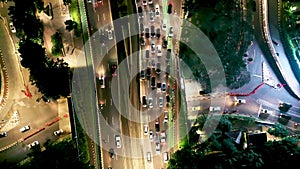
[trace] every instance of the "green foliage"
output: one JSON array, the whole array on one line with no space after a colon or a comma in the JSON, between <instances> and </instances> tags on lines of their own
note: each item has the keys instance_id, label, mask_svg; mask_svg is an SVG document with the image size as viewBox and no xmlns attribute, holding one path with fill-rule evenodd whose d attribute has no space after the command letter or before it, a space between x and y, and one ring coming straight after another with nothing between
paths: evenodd
<instances>
[{"instance_id":1,"label":"green foliage","mask_svg":"<svg viewBox=\"0 0 300 169\"><path fill-rule=\"evenodd\" d=\"M72 0L63 0L64 5L70 5L72 2Z\"/></svg>"},{"instance_id":2,"label":"green foliage","mask_svg":"<svg viewBox=\"0 0 300 169\"><path fill-rule=\"evenodd\" d=\"M42 0L35 0L34 3L37 10L38 8L38 12L40 12L44 10L44 1Z\"/></svg>"},{"instance_id":3,"label":"green foliage","mask_svg":"<svg viewBox=\"0 0 300 169\"><path fill-rule=\"evenodd\" d=\"M268 130L268 133L277 137L284 137L288 136L289 133L285 126L281 125L280 123L276 123L272 128L271 126Z\"/></svg>"},{"instance_id":4,"label":"green foliage","mask_svg":"<svg viewBox=\"0 0 300 169\"><path fill-rule=\"evenodd\" d=\"M62 51L63 45L61 35L59 32L57 32L51 36L51 41L53 45L52 50L52 54L55 56L60 56L62 55Z\"/></svg>"},{"instance_id":5,"label":"green foliage","mask_svg":"<svg viewBox=\"0 0 300 169\"><path fill-rule=\"evenodd\" d=\"M72 1L72 2L69 6L69 11L71 15L73 21L77 23L78 23L78 25L76 29L74 30L74 34L76 37L80 37L82 33L82 31L81 22L79 9L77 1Z\"/></svg>"}]
</instances>

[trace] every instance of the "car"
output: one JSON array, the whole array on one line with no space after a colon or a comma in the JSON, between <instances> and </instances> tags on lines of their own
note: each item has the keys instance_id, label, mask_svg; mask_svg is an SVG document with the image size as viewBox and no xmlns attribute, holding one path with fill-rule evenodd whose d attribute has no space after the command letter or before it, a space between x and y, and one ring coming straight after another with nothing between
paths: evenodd
<instances>
[{"instance_id":1,"label":"car","mask_svg":"<svg viewBox=\"0 0 300 169\"><path fill-rule=\"evenodd\" d=\"M291 118L292 117L288 115L283 113L280 113L279 116L281 118L285 118L283 119L290 120Z\"/></svg>"},{"instance_id":2,"label":"car","mask_svg":"<svg viewBox=\"0 0 300 169\"><path fill-rule=\"evenodd\" d=\"M152 78L151 76L151 88L154 89L156 88L156 79L154 75Z\"/></svg>"},{"instance_id":3,"label":"car","mask_svg":"<svg viewBox=\"0 0 300 169\"><path fill-rule=\"evenodd\" d=\"M111 148L109 150L109 155L113 160L115 156L114 150L115 149Z\"/></svg>"},{"instance_id":4,"label":"car","mask_svg":"<svg viewBox=\"0 0 300 169\"><path fill-rule=\"evenodd\" d=\"M160 28L157 28L156 31L156 36L159 40L161 34L160 33Z\"/></svg>"},{"instance_id":5,"label":"car","mask_svg":"<svg viewBox=\"0 0 300 169\"><path fill-rule=\"evenodd\" d=\"M261 108L260 113L269 113L269 110L267 109L262 109Z\"/></svg>"},{"instance_id":6,"label":"car","mask_svg":"<svg viewBox=\"0 0 300 169\"><path fill-rule=\"evenodd\" d=\"M9 24L11 32L14 33L16 33L16 29L13 23L14 22L10 22Z\"/></svg>"},{"instance_id":7,"label":"car","mask_svg":"<svg viewBox=\"0 0 300 169\"><path fill-rule=\"evenodd\" d=\"M271 41L277 46L279 46L279 43L274 40Z\"/></svg>"},{"instance_id":8,"label":"car","mask_svg":"<svg viewBox=\"0 0 300 169\"><path fill-rule=\"evenodd\" d=\"M162 21L161 28L164 32L167 28L167 23L165 19L163 20Z\"/></svg>"},{"instance_id":9,"label":"car","mask_svg":"<svg viewBox=\"0 0 300 169\"><path fill-rule=\"evenodd\" d=\"M154 12L151 10L149 13L149 18L150 22L154 22Z\"/></svg>"},{"instance_id":10,"label":"car","mask_svg":"<svg viewBox=\"0 0 300 169\"><path fill-rule=\"evenodd\" d=\"M152 68L148 67L146 69L146 76L149 80L151 76L151 69Z\"/></svg>"},{"instance_id":11,"label":"car","mask_svg":"<svg viewBox=\"0 0 300 169\"><path fill-rule=\"evenodd\" d=\"M171 55L171 49L167 49L166 59L170 59Z\"/></svg>"},{"instance_id":12,"label":"car","mask_svg":"<svg viewBox=\"0 0 300 169\"><path fill-rule=\"evenodd\" d=\"M201 110L201 107L199 106L194 106L196 107L192 107L192 111L197 111Z\"/></svg>"},{"instance_id":13,"label":"car","mask_svg":"<svg viewBox=\"0 0 300 169\"><path fill-rule=\"evenodd\" d=\"M143 0L142 3L142 5L146 6L147 4L147 0Z\"/></svg>"},{"instance_id":14,"label":"car","mask_svg":"<svg viewBox=\"0 0 300 169\"><path fill-rule=\"evenodd\" d=\"M100 76L99 79L100 83L100 87L103 88L105 88L105 77L104 76Z\"/></svg>"},{"instance_id":15,"label":"car","mask_svg":"<svg viewBox=\"0 0 300 169\"><path fill-rule=\"evenodd\" d=\"M5 137L7 137L7 132L4 132L0 133L0 138Z\"/></svg>"},{"instance_id":16,"label":"car","mask_svg":"<svg viewBox=\"0 0 300 169\"><path fill-rule=\"evenodd\" d=\"M151 35L150 33L151 37L151 38L155 37L155 27L153 26L150 27Z\"/></svg>"},{"instance_id":17,"label":"car","mask_svg":"<svg viewBox=\"0 0 300 169\"><path fill-rule=\"evenodd\" d=\"M142 100L143 107L147 107L147 98L148 97L144 96L143 95Z\"/></svg>"},{"instance_id":18,"label":"car","mask_svg":"<svg viewBox=\"0 0 300 169\"><path fill-rule=\"evenodd\" d=\"M143 81L145 78L145 74L146 76L145 71L146 70L141 70L141 76L140 77Z\"/></svg>"},{"instance_id":19,"label":"car","mask_svg":"<svg viewBox=\"0 0 300 169\"><path fill-rule=\"evenodd\" d=\"M163 155L164 164L165 163L167 163L169 159L168 154L168 152L164 152Z\"/></svg>"},{"instance_id":20,"label":"car","mask_svg":"<svg viewBox=\"0 0 300 169\"><path fill-rule=\"evenodd\" d=\"M156 121L155 124L156 133L157 132L161 131L160 130L159 121Z\"/></svg>"},{"instance_id":21,"label":"car","mask_svg":"<svg viewBox=\"0 0 300 169\"><path fill-rule=\"evenodd\" d=\"M148 99L149 103L149 108L153 108L153 99L151 98Z\"/></svg>"},{"instance_id":22,"label":"car","mask_svg":"<svg viewBox=\"0 0 300 169\"><path fill-rule=\"evenodd\" d=\"M163 97L159 97L159 107L163 107Z\"/></svg>"},{"instance_id":23,"label":"car","mask_svg":"<svg viewBox=\"0 0 300 169\"><path fill-rule=\"evenodd\" d=\"M145 37L148 38L150 37L150 29L149 28L145 28Z\"/></svg>"},{"instance_id":24,"label":"car","mask_svg":"<svg viewBox=\"0 0 300 169\"><path fill-rule=\"evenodd\" d=\"M166 132L164 131L165 132L161 132L160 135L160 141L161 143L165 143L166 141Z\"/></svg>"},{"instance_id":25,"label":"car","mask_svg":"<svg viewBox=\"0 0 300 169\"><path fill-rule=\"evenodd\" d=\"M155 46L157 47L157 57L161 57L162 55L162 46L160 45Z\"/></svg>"},{"instance_id":26,"label":"car","mask_svg":"<svg viewBox=\"0 0 300 169\"><path fill-rule=\"evenodd\" d=\"M156 6L155 4L155 15L156 17L160 17L160 11L158 3Z\"/></svg>"},{"instance_id":27,"label":"car","mask_svg":"<svg viewBox=\"0 0 300 169\"><path fill-rule=\"evenodd\" d=\"M154 134L152 130L150 130L149 133L149 137L150 141L153 141L154 137Z\"/></svg>"},{"instance_id":28,"label":"car","mask_svg":"<svg viewBox=\"0 0 300 169\"><path fill-rule=\"evenodd\" d=\"M116 135L115 138L116 146L117 148L121 148L121 137L118 135Z\"/></svg>"},{"instance_id":29,"label":"car","mask_svg":"<svg viewBox=\"0 0 300 169\"><path fill-rule=\"evenodd\" d=\"M164 37L162 45L163 48L167 48L168 44L168 42Z\"/></svg>"},{"instance_id":30,"label":"car","mask_svg":"<svg viewBox=\"0 0 300 169\"><path fill-rule=\"evenodd\" d=\"M147 161L150 162L151 162L151 152L147 152Z\"/></svg>"},{"instance_id":31,"label":"car","mask_svg":"<svg viewBox=\"0 0 300 169\"><path fill-rule=\"evenodd\" d=\"M145 54L146 59L148 59L150 57L150 53L148 49L147 51L146 49Z\"/></svg>"},{"instance_id":32,"label":"car","mask_svg":"<svg viewBox=\"0 0 300 169\"><path fill-rule=\"evenodd\" d=\"M164 123L167 123L168 121L168 111L164 111Z\"/></svg>"},{"instance_id":33,"label":"car","mask_svg":"<svg viewBox=\"0 0 300 169\"><path fill-rule=\"evenodd\" d=\"M170 101L170 96L168 95L166 95L166 102L169 103Z\"/></svg>"},{"instance_id":34,"label":"car","mask_svg":"<svg viewBox=\"0 0 300 169\"><path fill-rule=\"evenodd\" d=\"M166 83L162 83L161 89L164 94L166 91Z\"/></svg>"},{"instance_id":35,"label":"car","mask_svg":"<svg viewBox=\"0 0 300 169\"><path fill-rule=\"evenodd\" d=\"M139 6L138 9L138 13L140 18L144 18L143 11L141 6Z\"/></svg>"},{"instance_id":36,"label":"car","mask_svg":"<svg viewBox=\"0 0 300 169\"><path fill-rule=\"evenodd\" d=\"M236 99L235 102L239 104L243 104L247 102L246 101L245 99Z\"/></svg>"},{"instance_id":37,"label":"car","mask_svg":"<svg viewBox=\"0 0 300 169\"><path fill-rule=\"evenodd\" d=\"M140 40L140 45L143 46L145 45L145 41L143 37L141 37Z\"/></svg>"},{"instance_id":38,"label":"car","mask_svg":"<svg viewBox=\"0 0 300 169\"><path fill-rule=\"evenodd\" d=\"M288 103L284 103L282 102L280 103L279 104L279 110L283 112L287 112L292 106L292 105Z\"/></svg>"},{"instance_id":39,"label":"car","mask_svg":"<svg viewBox=\"0 0 300 169\"><path fill-rule=\"evenodd\" d=\"M172 13L172 4L171 3L169 4L168 5L167 13L170 14Z\"/></svg>"},{"instance_id":40,"label":"car","mask_svg":"<svg viewBox=\"0 0 300 169\"><path fill-rule=\"evenodd\" d=\"M173 37L174 31L174 30L173 26L170 26L169 31L168 37L169 35L169 37Z\"/></svg>"},{"instance_id":41,"label":"car","mask_svg":"<svg viewBox=\"0 0 300 169\"><path fill-rule=\"evenodd\" d=\"M29 149L38 145L39 145L39 142L37 141L33 141L33 142L27 145L27 146Z\"/></svg>"},{"instance_id":42,"label":"car","mask_svg":"<svg viewBox=\"0 0 300 169\"><path fill-rule=\"evenodd\" d=\"M58 130L53 133L55 136L61 135L64 131L61 129Z\"/></svg>"},{"instance_id":43,"label":"car","mask_svg":"<svg viewBox=\"0 0 300 169\"><path fill-rule=\"evenodd\" d=\"M110 40L112 40L113 39L112 30L111 29L107 31L109 41Z\"/></svg>"},{"instance_id":44,"label":"car","mask_svg":"<svg viewBox=\"0 0 300 169\"><path fill-rule=\"evenodd\" d=\"M145 32L144 24L142 23L140 23L140 32L143 33Z\"/></svg>"},{"instance_id":45,"label":"car","mask_svg":"<svg viewBox=\"0 0 300 169\"><path fill-rule=\"evenodd\" d=\"M156 46L154 41L152 41L151 44L151 53L155 53L156 51Z\"/></svg>"},{"instance_id":46,"label":"car","mask_svg":"<svg viewBox=\"0 0 300 169\"><path fill-rule=\"evenodd\" d=\"M170 73L170 65L167 65L166 68L166 75L169 75Z\"/></svg>"},{"instance_id":47,"label":"car","mask_svg":"<svg viewBox=\"0 0 300 169\"><path fill-rule=\"evenodd\" d=\"M30 126L28 125L25 126L20 129L20 132L25 132L29 130L30 130Z\"/></svg>"},{"instance_id":48,"label":"car","mask_svg":"<svg viewBox=\"0 0 300 169\"><path fill-rule=\"evenodd\" d=\"M156 62L155 64L155 59L153 59L155 58L151 59L151 64L152 68L155 68Z\"/></svg>"},{"instance_id":49,"label":"car","mask_svg":"<svg viewBox=\"0 0 300 169\"><path fill-rule=\"evenodd\" d=\"M153 0L148 0L148 4L153 4Z\"/></svg>"},{"instance_id":50,"label":"car","mask_svg":"<svg viewBox=\"0 0 300 169\"><path fill-rule=\"evenodd\" d=\"M144 135L147 135L148 133L148 125L145 124L144 127Z\"/></svg>"},{"instance_id":51,"label":"car","mask_svg":"<svg viewBox=\"0 0 300 169\"><path fill-rule=\"evenodd\" d=\"M161 63L158 62L156 65L156 73L159 75L161 72Z\"/></svg>"},{"instance_id":52,"label":"car","mask_svg":"<svg viewBox=\"0 0 300 169\"><path fill-rule=\"evenodd\" d=\"M220 111L222 109L218 106L214 107L210 106L209 109L209 111Z\"/></svg>"},{"instance_id":53,"label":"car","mask_svg":"<svg viewBox=\"0 0 300 169\"><path fill-rule=\"evenodd\" d=\"M160 154L160 145L157 141L155 144L155 146L156 154Z\"/></svg>"},{"instance_id":54,"label":"car","mask_svg":"<svg viewBox=\"0 0 300 169\"><path fill-rule=\"evenodd\" d=\"M112 76L117 76L117 65L115 64L111 64L110 69L110 73L111 71Z\"/></svg>"}]
</instances>

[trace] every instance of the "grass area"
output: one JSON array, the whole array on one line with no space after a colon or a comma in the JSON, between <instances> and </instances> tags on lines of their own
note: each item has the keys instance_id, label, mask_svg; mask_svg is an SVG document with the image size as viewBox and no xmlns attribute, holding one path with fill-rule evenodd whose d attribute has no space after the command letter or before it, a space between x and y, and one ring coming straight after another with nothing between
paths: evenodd
<instances>
[{"instance_id":1,"label":"grass area","mask_svg":"<svg viewBox=\"0 0 300 169\"><path fill-rule=\"evenodd\" d=\"M257 128L258 125L255 122L255 118L251 117L242 116L236 115L226 115L224 116L228 116L228 120L230 120L232 124L232 128L235 129L253 129Z\"/></svg>"},{"instance_id":2,"label":"grass area","mask_svg":"<svg viewBox=\"0 0 300 169\"><path fill-rule=\"evenodd\" d=\"M81 161L84 163L88 163L90 161L90 157L88 143L87 137L85 132L84 131L84 130L80 124L80 123L77 118L75 118L76 120L76 128L77 132L78 142L79 147L78 147L80 155L81 153L83 154L79 157L81 157Z\"/></svg>"},{"instance_id":3,"label":"grass area","mask_svg":"<svg viewBox=\"0 0 300 169\"><path fill-rule=\"evenodd\" d=\"M82 30L81 24L80 15L79 9L77 1L73 0L71 4L69 6L69 11L73 21L75 21L78 25L76 29L74 30L74 34L76 37L80 37Z\"/></svg>"},{"instance_id":4,"label":"grass area","mask_svg":"<svg viewBox=\"0 0 300 169\"><path fill-rule=\"evenodd\" d=\"M182 74L185 79L194 79L194 76L192 71L188 65L182 60L180 62L180 68L181 66L180 72L181 70Z\"/></svg>"}]
</instances>

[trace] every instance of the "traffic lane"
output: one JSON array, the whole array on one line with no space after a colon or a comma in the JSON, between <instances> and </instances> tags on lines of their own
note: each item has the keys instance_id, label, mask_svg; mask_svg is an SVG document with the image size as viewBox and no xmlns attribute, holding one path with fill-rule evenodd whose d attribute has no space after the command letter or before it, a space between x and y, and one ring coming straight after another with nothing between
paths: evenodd
<instances>
[{"instance_id":1,"label":"traffic lane","mask_svg":"<svg viewBox=\"0 0 300 169\"><path fill-rule=\"evenodd\" d=\"M98 28L102 27L103 25L110 24L112 21L111 10L110 1L108 0L103 0L103 3L98 6L95 10L96 10L97 18Z\"/></svg>"}]
</instances>

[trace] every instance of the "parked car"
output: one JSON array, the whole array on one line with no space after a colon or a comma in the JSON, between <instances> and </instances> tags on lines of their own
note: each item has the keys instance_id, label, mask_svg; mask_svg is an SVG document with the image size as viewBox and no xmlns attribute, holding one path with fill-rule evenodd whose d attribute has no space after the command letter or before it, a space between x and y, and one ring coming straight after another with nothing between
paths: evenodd
<instances>
[{"instance_id":1,"label":"parked car","mask_svg":"<svg viewBox=\"0 0 300 169\"><path fill-rule=\"evenodd\" d=\"M169 4L168 5L167 13L170 14L172 13L172 4L171 3Z\"/></svg>"},{"instance_id":2,"label":"parked car","mask_svg":"<svg viewBox=\"0 0 300 169\"><path fill-rule=\"evenodd\" d=\"M167 49L167 51L166 58L169 59L170 59L171 55L171 49Z\"/></svg>"},{"instance_id":3,"label":"parked car","mask_svg":"<svg viewBox=\"0 0 300 169\"><path fill-rule=\"evenodd\" d=\"M20 129L20 132L25 132L29 130L30 130L30 126L28 125L25 126Z\"/></svg>"},{"instance_id":4,"label":"parked car","mask_svg":"<svg viewBox=\"0 0 300 169\"><path fill-rule=\"evenodd\" d=\"M149 108L153 108L153 99L151 98L148 99L149 103Z\"/></svg>"},{"instance_id":5,"label":"parked car","mask_svg":"<svg viewBox=\"0 0 300 169\"><path fill-rule=\"evenodd\" d=\"M155 4L155 15L156 17L160 17L160 11L158 3L156 6Z\"/></svg>"},{"instance_id":6,"label":"parked car","mask_svg":"<svg viewBox=\"0 0 300 169\"><path fill-rule=\"evenodd\" d=\"M151 76L151 68L149 67L147 67L146 72L146 76L148 80Z\"/></svg>"},{"instance_id":7,"label":"parked car","mask_svg":"<svg viewBox=\"0 0 300 169\"><path fill-rule=\"evenodd\" d=\"M150 141L153 141L154 137L154 134L152 130L150 130L149 133L149 137Z\"/></svg>"},{"instance_id":8,"label":"parked car","mask_svg":"<svg viewBox=\"0 0 300 169\"><path fill-rule=\"evenodd\" d=\"M100 82L100 86L101 88L105 88L105 77L104 76L100 76L99 80Z\"/></svg>"},{"instance_id":9,"label":"parked car","mask_svg":"<svg viewBox=\"0 0 300 169\"><path fill-rule=\"evenodd\" d=\"M157 47L157 56L159 59L162 55L162 46L160 45L155 46Z\"/></svg>"},{"instance_id":10,"label":"parked car","mask_svg":"<svg viewBox=\"0 0 300 169\"><path fill-rule=\"evenodd\" d=\"M214 107L210 106L209 109L209 111L221 111L221 107L219 106Z\"/></svg>"},{"instance_id":11,"label":"parked car","mask_svg":"<svg viewBox=\"0 0 300 169\"><path fill-rule=\"evenodd\" d=\"M158 62L156 65L156 73L159 75L161 72L161 64Z\"/></svg>"},{"instance_id":12,"label":"parked car","mask_svg":"<svg viewBox=\"0 0 300 169\"><path fill-rule=\"evenodd\" d=\"M151 152L147 152L147 161L150 162L151 162L151 158L152 160L151 156Z\"/></svg>"},{"instance_id":13,"label":"parked car","mask_svg":"<svg viewBox=\"0 0 300 169\"><path fill-rule=\"evenodd\" d=\"M152 78L151 76L151 88L154 89L156 88L156 79L154 75Z\"/></svg>"},{"instance_id":14,"label":"parked car","mask_svg":"<svg viewBox=\"0 0 300 169\"><path fill-rule=\"evenodd\" d=\"M153 38L155 37L155 27L153 26L150 27L151 35L150 33L152 39Z\"/></svg>"},{"instance_id":15,"label":"parked car","mask_svg":"<svg viewBox=\"0 0 300 169\"><path fill-rule=\"evenodd\" d=\"M113 36L111 28L109 31L108 29L108 39L111 40L113 39Z\"/></svg>"},{"instance_id":16,"label":"parked car","mask_svg":"<svg viewBox=\"0 0 300 169\"><path fill-rule=\"evenodd\" d=\"M5 137L7 137L7 132L4 132L0 133L0 138Z\"/></svg>"},{"instance_id":17,"label":"parked car","mask_svg":"<svg viewBox=\"0 0 300 169\"><path fill-rule=\"evenodd\" d=\"M144 96L143 95L142 100L143 107L147 107L147 98L148 97Z\"/></svg>"},{"instance_id":18,"label":"parked car","mask_svg":"<svg viewBox=\"0 0 300 169\"><path fill-rule=\"evenodd\" d=\"M154 12L151 10L149 13L149 18L150 22L154 22Z\"/></svg>"},{"instance_id":19,"label":"parked car","mask_svg":"<svg viewBox=\"0 0 300 169\"><path fill-rule=\"evenodd\" d=\"M163 155L164 164L165 163L167 163L169 159L168 154L168 152L164 152Z\"/></svg>"},{"instance_id":20,"label":"parked car","mask_svg":"<svg viewBox=\"0 0 300 169\"><path fill-rule=\"evenodd\" d=\"M159 97L159 107L163 107L163 97Z\"/></svg>"},{"instance_id":21,"label":"parked car","mask_svg":"<svg viewBox=\"0 0 300 169\"><path fill-rule=\"evenodd\" d=\"M167 23L165 19L163 21L162 19L162 23L161 27L164 32L167 28Z\"/></svg>"},{"instance_id":22,"label":"parked car","mask_svg":"<svg viewBox=\"0 0 300 169\"><path fill-rule=\"evenodd\" d=\"M121 148L121 137L118 135L116 135L115 138L115 140L117 148Z\"/></svg>"},{"instance_id":23,"label":"parked car","mask_svg":"<svg viewBox=\"0 0 300 169\"><path fill-rule=\"evenodd\" d=\"M148 38L150 37L150 29L149 28L145 28L145 37Z\"/></svg>"},{"instance_id":24,"label":"parked car","mask_svg":"<svg viewBox=\"0 0 300 169\"><path fill-rule=\"evenodd\" d=\"M279 43L277 41L273 40L271 41L277 46L279 46Z\"/></svg>"},{"instance_id":25,"label":"parked car","mask_svg":"<svg viewBox=\"0 0 300 169\"><path fill-rule=\"evenodd\" d=\"M157 132L161 131L160 130L159 121L156 121L155 124L156 133Z\"/></svg>"},{"instance_id":26,"label":"parked car","mask_svg":"<svg viewBox=\"0 0 300 169\"><path fill-rule=\"evenodd\" d=\"M30 149L31 148L39 145L39 142L38 141L34 141L26 146Z\"/></svg>"},{"instance_id":27,"label":"parked car","mask_svg":"<svg viewBox=\"0 0 300 169\"><path fill-rule=\"evenodd\" d=\"M146 73L145 75L145 70L141 70L141 76L140 77L143 81L145 79Z\"/></svg>"},{"instance_id":28,"label":"parked car","mask_svg":"<svg viewBox=\"0 0 300 169\"><path fill-rule=\"evenodd\" d=\"M110 73L111 71L112 76L117 76L117 65L115 64L111 64L110 69Z\"/></svg>"},{"instance_id":29,"label":"parked car","mask_svg":"<svg viewBox=\"0 0 300 169\"><path fill-rule=\"evenodd\" d=\"M290 120L291 118L292 117L288 115L283 113L280 113L279 116L281 118L285 118L283 119Z\"/></svg>"},{"instance_id":30,"label":"parked car","mask_svg":"<svg viewBox=\"0 0 300 169\"><path fill-rule=\"evenodd\" d=\"M142 5L146 6L147 4L147 0L143 0L142 3Z\"/></svg>"},{"instance_id":31,"label":"parked car","mask_svg":"<svg viewBox=\"0 0 300 169\"><path fill-rule=\"evenodd\" d=\"M10 22L9 24L11 32L14 33L16 33L16 29L13 23L14 22Z\"/></svg>"},{"instance_id":32,"label":"parked car","mask_svg":"<svg viewBox=\"0 0 300 169\"><path fill-rule=\"evenodd\" d=\"M140 18L144 18L143 11L141 6L139 6L138 9L138 13Z\"/></svg>"},{"instance_id":33,"label":"parked car","mask_svg":"<svg viewBox=\"0 0 300 169\"><path fill-rule=\"evenodd\" d=\"M164 94L166 91L166 83L162 83L161 89Z\"/></svg>"},{"instance_id":34,"label":"parked car","mask_svg":"<svg viewBox=\"0 0 300 169\"><path fill-rule=\"evenodd\" d=\"M157 141L155 144L155 146L156 154L160 154L160 145Z\"/></svg>"},{"instance_id":35,"label":"parked car","mask_svg":"<svg viewBox=\"0 0 300 169\"><path fill-rule=\"evenodd\" d=\"M148 0L148 4L153 4L153 0Z\"/></svg>"},{"instance_id":36,"label":"parked car","mask_svg":"<svg viewBox=\"0 0 300 169\"><path fill-rule=\"evenodd\" d=\"M235 100L238 104L242 104L246 103L246 100L245 99L237 99Z\"/></svg>"},{"instance_id":37,"label":"parked car","mask_svg":"<svg viewBox=\"0 0 300 169\"><path fill-rule=\"evenodd\" d=\"M165 132L161 132L160 135L160 141L161 143L165 143L166 141L166 132L164 131Z\"/></svg>"},{"instance_id":38,"label":"parked car","mask_svg":"<svg viewBox=\"0 0 300 169\"><path fill-rule=\"evenodd\" d=\"M64 131L61 129L58 130L53 133L53 134L57 136L62 134Z\"/></svg>"},{"instance_id":39,"label":"parked car","mask_svg":"<svg viewBox=\"0 0 300 169\"><path fill-rule=\"evenodd\" d=\"M151 44L151 53L155 53L156 52L156 48L155 41L152 41Z\"/></svg>"},{"instance_id":40,"label":"parked car","mask_svg":"<svg viewBox=\"0 0 300 169\"><path fill-rule=\"evenodd\" d=\"M201 110L201 107L199 106L194 106L196 107L192 107L192 111L197 111Z\"/></svg>"},{"instance_id":41,"label":"parked car","mask_svg":"<svg viewBox=\"0 0 300 169\"><path fill-rule=\"evenodd\" d=\"M168 111L164 111L164 123L167 123L168 121Z\"/></svg>"},{"instance_id":42,"label":"parked car","mask_svg":"<svg viewBox=\"0 0 300 169\"><path fill-rule=\"evenodd\" d=\"M147 135L148 133L148 125L144 125L144 135Z\"/></svg>"},{"instance_id":43,"label":"parked car","mask_svg":"<svg viewBox=\"0 0 300 169\"><path fill-rule=\"evenodd\" d=\"M173 37L174 31L174 30L173 26L170 26L169 32L168 36L171 37Z\"/></svg>"}]
</instances>

